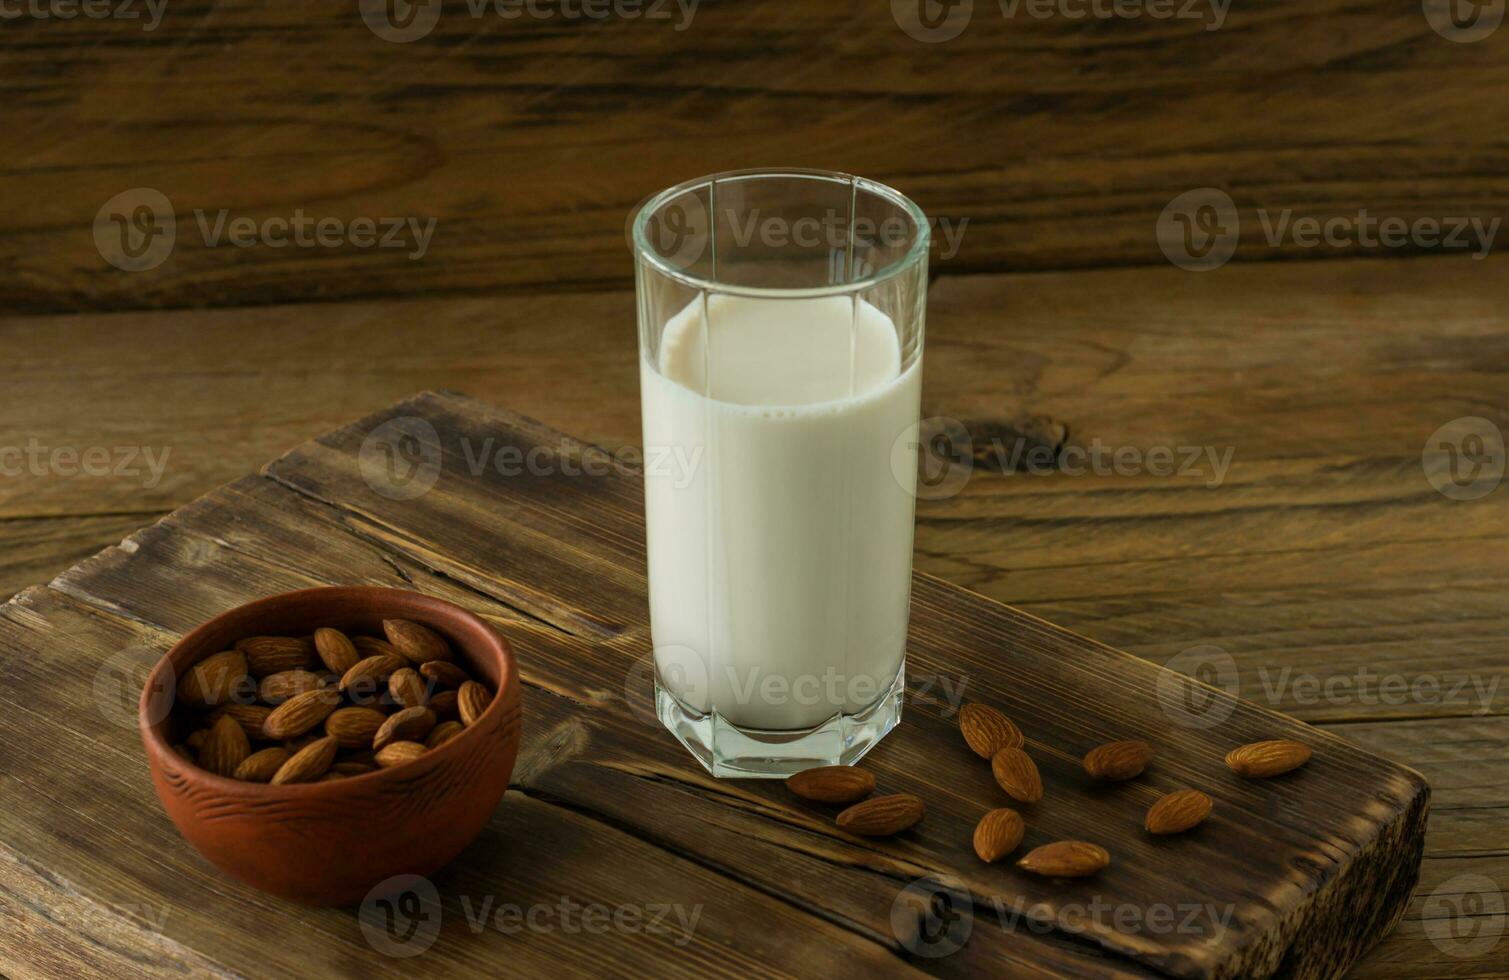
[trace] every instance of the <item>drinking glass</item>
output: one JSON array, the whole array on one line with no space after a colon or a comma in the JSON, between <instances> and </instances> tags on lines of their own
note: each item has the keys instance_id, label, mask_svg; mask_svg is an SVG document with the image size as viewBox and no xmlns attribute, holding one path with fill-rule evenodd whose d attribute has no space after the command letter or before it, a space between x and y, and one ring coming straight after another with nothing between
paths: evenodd
<instances>
[{"instance_id":1,"label":"drinking glass","mask_svg":"<svg viewBox=\"0 0 1509 980\"><path fill-rule=\"evenodd\" d=\"M812 766L855 763L900 721L910 587L929 228L918 206L888 186L839 172L782 170L726 172L686 182L654 195L635 215L631 232L636 264L650 604L657 712L664 725L717 777L781 777Z\"/></svg>"}]
</instances>

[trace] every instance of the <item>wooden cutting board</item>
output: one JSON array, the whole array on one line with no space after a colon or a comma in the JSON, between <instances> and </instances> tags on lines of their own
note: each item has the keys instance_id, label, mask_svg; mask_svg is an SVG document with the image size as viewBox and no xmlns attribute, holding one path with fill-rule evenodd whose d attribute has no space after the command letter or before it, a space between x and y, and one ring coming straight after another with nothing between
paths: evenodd
<instances>
[{"instance_id":1,"label":"wooden cutting board","mask_svg":"<svg viewBox=\"0 0 1509 980\"><path fill-rule=\"evenodd\" d=\"M640 477L632 459L615 459L534 422L455 395L427 393L302 446L255 475L221 488L5 606L0 616L0 799L0 914L20 927L0 930L0 967L16 974L92 969L112 974L613 975L885 974L1236 977L1338 975L1395 924L1417 879L1430 790L1418 775L1336 737L925 575L915 578L905 721L865 761L885 791L914 791L928 802L926 821L905 836L876 842L837 832L831 808L802 804L777 782L712 780L652 718ZM146 670L176 637L211 615L254 597L323 583L401 586L450 599L485 617L513 641L525 681L525 740L511 790L482 838L389 918L293 907L225 880L180 840L155 801L134 727L134 702ZM1023 807L1027 848L1059 837L1092 840L1108 848L1114 863L1094 879L1052 882L975 859L969 841L981 814L1009 802L959 736L953 707L961 697L999 705L1023 727L1047 785L1042 803ZM1291 737L1315 749L1306 768L1271 781L1239 780L1221 761L1237 743ZM1160 754L1142 779L1112 786L1090 785L1078 760L1095 743L1134 736L1155 742ZM1140 829L1144 810L1162 793L1191 785L1217 801L1209 822L1182 838L1152 838Z\"/></svg>"}]
</instances>

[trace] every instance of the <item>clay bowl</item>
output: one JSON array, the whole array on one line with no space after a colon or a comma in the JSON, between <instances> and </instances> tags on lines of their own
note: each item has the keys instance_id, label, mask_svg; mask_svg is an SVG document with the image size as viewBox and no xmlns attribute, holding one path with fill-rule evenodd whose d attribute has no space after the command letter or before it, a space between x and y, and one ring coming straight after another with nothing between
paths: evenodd
<instances>
[{"instance_id":1,"label":"clay bowl","mask_svg":"<svg viewBox=\"0 0 1509 980\"><path fill-rule=\"evenodd\" d=\"M520 693L515 661L508 643L475 616L450 603L408 591L353 587L313 589L272 596L228 611L185 635L152 671L139 704L140 729L157 795L182 836L221 871L255 888L307 905L348 905L362 901L377 884L399 874L429 875L447 864L484 829L509 783L520 739ZM320 626L380 636L382 619L404 618L430 627L449 641L459 663L497 692L482 716L463 732L409 764L336 781L274 786L219 777L185 760L172 749L174 678L198 661L252 635L307 635Z\"/></svg>"}]
</instances>

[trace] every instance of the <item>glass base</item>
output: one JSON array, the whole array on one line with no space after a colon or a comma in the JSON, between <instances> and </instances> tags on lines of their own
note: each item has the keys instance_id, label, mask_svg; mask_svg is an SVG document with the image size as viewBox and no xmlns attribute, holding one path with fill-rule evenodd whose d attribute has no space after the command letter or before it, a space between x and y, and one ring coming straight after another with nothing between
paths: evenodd
<instances>
[{"instance_id":1,"label":"glass base","mask_svg":"<svg viewBox=\"0 0 1509 980\"><path fill-rule=\"evenodd\" d=\"M836 715L820 726L808 730L772 732L739 728L720 716L716 710L706 715L693 712L662 686L657 674L655 686L656 710L661 722L715 778L783 778L812 767L855 764L900 722L905 684L904 663L886 692L857 713Z\"/></svg>"}]
</instances>

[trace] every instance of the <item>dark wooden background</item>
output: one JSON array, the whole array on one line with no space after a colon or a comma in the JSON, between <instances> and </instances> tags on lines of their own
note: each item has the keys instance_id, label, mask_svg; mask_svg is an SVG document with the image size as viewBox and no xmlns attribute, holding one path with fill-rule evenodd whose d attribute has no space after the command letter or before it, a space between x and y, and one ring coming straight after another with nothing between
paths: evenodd
<instances>
[{"instance_id":1,"label":"dark wooden background","mask_svg":"<svg viewBox=\"0 0 1509 980\"><path fill-rule=\"evenodd\" d=\"M424 388L457 389L615 448L639 441L631 269L623 228L634 204L665 184L728 167L787 165L845 169L892 183L964 233L957 255L934 254L923 413L968 421L976 433L1065 433L1072 444L1231 447L1234 461L1221 487L1179 477L976 473L959 494L919 506L918 567L1159 662L1211 643L1235 658L1243 693L1422 770L1436 791L1421 891L1399 931L1358 970L1367 977L1509 975L1509 936L1479 956L1452 958L1439 938L1504 928L1504 918L1463 890L1476 874L1509 889L1509 694L1456 703L1313 696L1291 682L1383 674L1492 685L1509 678L1509 489L1458 502L1432 490L1420 464L1426 438L1450 420L1481 415L1509 432L1509 261L1418 244L1402 248L1269 246L1258 215L1503 218L1509 210L1509 25L1473 44L1441 37L1415 2L1237 3L1214 32L1198 21L1003 18L994 3L977 2L968 28L951 42L921 43L903 31L884 0L703 0L690 23L567 17L476 18L449 1L428 37L397 45L367 29L353 0L291 4L168 1L159 27L110 18L0 20L0 447L146 447L168 459L161 479L26 472L0 477L0 595L46 580L104 545L314 435ZM436 218L434 238L420 261L392 249L205 246L193 211L237 217ZM1203 186L1228 192L1241 212L1242 241L1229 265L1205 274L1174 268L1157 246L1156 221L1172 197ZM101 258L91 227L108 199L143 186L167 195L179 220L173 254L152 271L124 273Z\"/></svg>"}]
</instances>

